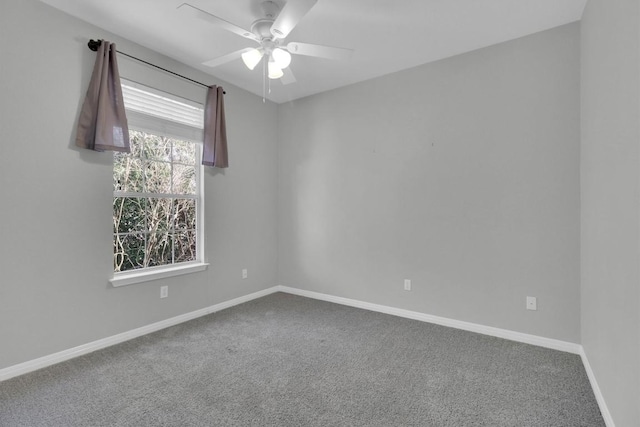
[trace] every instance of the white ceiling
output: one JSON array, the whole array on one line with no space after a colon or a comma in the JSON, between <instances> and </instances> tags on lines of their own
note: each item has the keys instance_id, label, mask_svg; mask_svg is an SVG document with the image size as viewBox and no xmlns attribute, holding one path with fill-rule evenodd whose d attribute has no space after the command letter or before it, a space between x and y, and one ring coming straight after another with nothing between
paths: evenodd
<instances>
[{"instance_id":1,"label":"white ceiling","mask_svg":"<svg viewBox=\"0 0 640 427\"><path fill-rule=\"evenodd\" d=\"M318 93L484 47L579 20L587 0L319 0L287 38L287 42L294 41L354 49L352 58L344 62L294 55L290 66L298 82L286 85L273 81L268 99L280 103ZM40 0L50 5L79 18L261 96L263 92L261 67L249 72L240 59L215 68L203 67L203 62L246 47L256 47L251 41L175 10L184 1L246 29L250 28L253 21L263 17L259 0ZM281 7L287 0L275 0Z\"/></svg>"}]
</instances>

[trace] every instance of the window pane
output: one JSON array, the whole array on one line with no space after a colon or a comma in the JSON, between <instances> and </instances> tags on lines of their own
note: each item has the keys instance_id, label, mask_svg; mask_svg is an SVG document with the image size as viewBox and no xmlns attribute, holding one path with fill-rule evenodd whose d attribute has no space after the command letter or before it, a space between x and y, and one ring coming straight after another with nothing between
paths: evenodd
<instances>
[{"instance_id":1,"label":"window pane","mask_svg":"<svg viewBox=\"0 0 640 427\"><path fill-rule=\"evenodd\" d=\"M163 162L147 161L145 163L146 182L145 180L145 192L150 193L157 193L168 194L171 190L171 165Z\"/></svg>"},{"instance_id":2,"label":"window pane","mask_svg":"<svg viewBox=\"0 0 640 427\"><path fill-rule=\"evenodd\" d=\"M147 231L152 233L167 232L172 228L172 221L173 217L172 212L172 205L173 199L165 198L151 198L147 200Z\"/></svg>"},{"instance_id":3,"label":"window pane","mask_svg":"<svg viewBox=\"0 0 640 427\"><path fill-rule=\"evenodd\" d=\"M170 237L168 233L150 233L147 237L147 244L146 251L147 253L146 266L150 267L154 266L172 264L172 246Z\"/></svg>"},{"instance_id":4,"label":"window pane","mask_svg":"<svg viewBox=\"0 0 640 427\"><path fill-rule=\"evenodd\" d=\"M142 157L142 144L144 140L144 133L139 131L129 130L130 138L130 148L131 150L130 154L124 153L117 153L125 156L132 156L138 158Z\"/></svg>"},{"instance_id":5,"label":"window pane","mask_svg":"<svg viewBox=\"0 0 640 427\"><path fill-rule=\"evenodd\" d=\"M196 201L192 199L174 199L174 206L175 228L183 230L192 230L196 229Z\"/></svg>"},{"instance_id":6,"label":"window pane","mask_svg":"<svg viewBox=\"0 0 640 427\"><path fill-rule=\"evenodd\" d=\"M145 199L116 197L113 204L113 217L114 233L127 233L140 231L144 231L146 214L145 207Z\"/></svg>"},{"instance_id":7,"label":"window pane","mask_svg":"<svg viewBox=\"0 0 640 427\"><path fill-rule=\"evenodd\" d=\"M183 262L192 261L196 260L196 232L192 231L176 231L174 238L175 262Z\"/></svg>"},{"instance_id":8,"label":"window pane","mask_svg":"<svg viewBox=\"0 0 640 427\"><path fill-rule=\"evenodd\" d=\"M173 167L173 194L196 194L196 180L195 167L185 165L175 164Z\"/></svg>"},{"instance_id":9,"label":"window pane","mask_svg":"<svg viewBox=\"0 0 640 427\"><path fill-rule=\"evenodd\" d=\"M144 183L144 175L141 160L132 157L124 153L114 154L114 191L131 192L139 192L143 191Z\"/></svg>"},{"instance_id":10,"label":"window pane","mask_svg":"<svg viewBox=\"0 0 640 427\"><path fill-rule=\"evenodd\" d=\"M171 161L171 139L166 137L149 134L144 133L144 141L142 150L143 152L143 156L147 159L169 162Z\"/></svg>"},{"instance_id":11,"label":"window pane","mask_svg":"<svg viewBox=\"0 0 640 427\"><path fill-rule=\"evenodd\" d=\"M196 144L191 142L179 140L173 140L173 162L181 163L190 165L194 165L196 162Z\"/></svg>"},{"instance_id":12,"label":"window pane","mask_svg":"<svg viewBox=\"0 0 640 427\"><path fill-rule=\"evenodd\" d=\"M141 233L125 235L118 235L114 236L114 272L123 271L141 268L144 267L145 239L145 235Z\"/></svg>"}]
</instances>

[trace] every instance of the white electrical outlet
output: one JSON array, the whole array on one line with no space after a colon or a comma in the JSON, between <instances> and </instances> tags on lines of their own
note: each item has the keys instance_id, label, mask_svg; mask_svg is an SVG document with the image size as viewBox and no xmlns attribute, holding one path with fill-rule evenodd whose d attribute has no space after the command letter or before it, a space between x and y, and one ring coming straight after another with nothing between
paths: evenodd
<instances>
[{"instance_id":1,"label":"white electrical outlet","mask_svg":"<svg viewBox=\"0 0 640 427\"><path fill-rule=\"evenodd\" d=\"M242 277L243 279L247 279L248 277L248 269L242 269Z\"/></svg>"},{"instance_id":2,"label":"white electrical outlet","mask_svg":"<svg viewBox=\"0 0 640 427\"><path fill-rule=\"evenodd\" d=\"M411 280L409 279L404 279L404 290L406 291L410 291L411 289Z\"/></svg>"},{"instance_id":3,"label":"white electrical outlet","mask_svg":"<svg viewBox=\"0 0 640 427\"><path fill-rule=\"evenodd\" d=\"M168 296L168 286L161 286L160 289L160 298L167 298Z\"/></svg>"},{"instance_id":4,"label":"white electrical outlet","mask_svg":"<svg viewBox=\"0 0 640 427\"><path fill-rule=\"evenodd\" d=\"M535 297L526 296L526 309L529 310L537 310L537 298Z\"/></svg>"}]
</instances>

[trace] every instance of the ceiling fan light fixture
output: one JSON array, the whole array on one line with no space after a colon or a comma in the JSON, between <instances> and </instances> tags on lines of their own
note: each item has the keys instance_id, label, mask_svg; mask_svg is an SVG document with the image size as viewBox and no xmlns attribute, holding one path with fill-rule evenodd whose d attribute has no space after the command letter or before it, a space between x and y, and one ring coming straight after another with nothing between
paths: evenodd
<instances>
[{"instance_id":1,"label":"ceiling fan light fixture","mask_svg":"<svg viewBox=\"0 0 640 427\"><path fill-rule=\"evenodd\" d=\"M246 52L241 55L243 61L249 70L253 70L261 60L264 54L264 52L259 49L253 49Z\"/></svg>"},{"instance_id":2,"label":"ceiling fan light fixture","mask_svg":"<svg viewBox=\"0 0 640 427\"><path fill-rule=\"evenodd\" d=\"M274 62L270 61L268 64L268 77L271 79L277 79L281 78L284 74L281 68Z\"/></svg>"},{"instance_id":3,"label":"ceiling fan light fixture","mask_svg":"<svg viewBox=\"0 0 640 427\"><path fill-rule=\"evenodd\" d=\"M280 48L273 49L272 56L273 60L277 65L281 69L285 69L290 65L291 61L291 54L285 50Z\"/></svg>"}]
</instances>

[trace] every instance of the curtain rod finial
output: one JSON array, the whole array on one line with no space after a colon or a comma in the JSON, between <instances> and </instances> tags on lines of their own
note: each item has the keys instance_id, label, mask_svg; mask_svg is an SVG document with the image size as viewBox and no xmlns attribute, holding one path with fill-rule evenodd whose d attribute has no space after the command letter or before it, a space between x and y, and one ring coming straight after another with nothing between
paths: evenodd
<instances>
[{"instance_id":1,"label":"curtain rod finial","mask_svg":"<svg viewBox=\"0 0 640 427\"><path fill-rule=\"evenodd\" d=\"M88 45L89 49L93 51L97 51L102 42L100 41L102 40L96 40L90 39L88 43Z\"/></svg>"}]
</instances>

